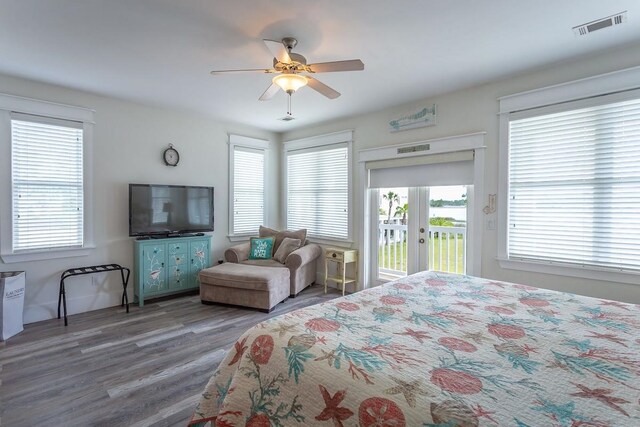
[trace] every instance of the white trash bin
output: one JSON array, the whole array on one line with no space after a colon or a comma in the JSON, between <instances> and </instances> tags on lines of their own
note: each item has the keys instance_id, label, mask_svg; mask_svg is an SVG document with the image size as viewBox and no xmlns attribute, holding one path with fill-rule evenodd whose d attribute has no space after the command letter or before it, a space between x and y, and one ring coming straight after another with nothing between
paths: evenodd
<instances>
[{"instance_id":1,"label":"white trash bin","mask_svg":"<svg viewBox=\"0 0 640 427\"><path fill-rule=\"evenodd\" d=\"M0 272L0 290L2 297L2 303L0 306L0 341L4 341L17 334L23 330L23 312L25 288L25 272L20 271L14 272Z\"/></svg>"}]
</instances>

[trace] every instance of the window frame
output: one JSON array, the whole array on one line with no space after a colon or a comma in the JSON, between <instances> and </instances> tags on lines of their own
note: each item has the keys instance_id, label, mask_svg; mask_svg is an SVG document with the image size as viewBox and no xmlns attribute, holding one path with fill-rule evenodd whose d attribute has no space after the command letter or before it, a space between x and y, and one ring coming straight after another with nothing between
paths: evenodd
<instances>
[{"instance_id":1,"label":"window frame","mask_svg":"<svg viewBox=\"0 0 640 427\"><path fill-rule=\"evenodd\" d=\"M329 244L341 247L350 247L353 243L353 219L354 215L353 208L354 207L353 194L353 129L301 139L287 141L283 143L282 159L283 169L282 185L283 191L283 196L282 200L285 226L288 230L288 195L289 191L288 186L288 153L300 150L311 150L315 148L321 150L327 146L339 144L346 144L347 148L347 170L348 184L347 195L348 199L347 210L347 227L348 235L346 239L334 238L318 237L311 235L307 236L308 240L321 244Z\"/></svg>"},{"instance_id":2,"label":"window frame","mask_svg":"<svg viewBox=\"0 0 640 427\"><path fill-rule=\"evenodd\" d=\"M640 66L627 69L503 97L499 99L499 161L498 192L504 200L498 204L498 246L497 257L500 267L507 269L599 280L633 284L640 284L640 274L632 271L587 265L583 266L553 262L510 258L508 252L508 235L509 155L509 125L511 117L518 118L528 114L528 110L532 110L534 115L543 115L555 111L564 111L577 109L590 105L612 103L634 98L640 98Z\"/></svg>"},{"instance_id":3,"label":"window frame","mask_svg":"<svg viewBox=\"0 0 640 427\"><path fill-rule=\"evenodd\" d=\"M268 206L269 204L267 195L268 161L268 155L270 147L270 141L249 137L233 134L229 134L228 147L229 145L229 209L228 213L229 221L227 236L231 242L242 241L247 241L252 236L257 235L258 229L253 232L247 233L235 233L234 226L234 199L235 155L235 151L237 147L246 149L262 151L263 155L263 225L268 224Z\"/></svg>"},{"instance_id":4,"label":"window frame","mask_svg":"<svg viewBox=\"0 0 640 427\"><path fill-rule=\"evenodd\" d=\"M90 109L27 98L4 94L0 94L0 141L1 145L0 176L0 198L3 202L0 208L0 257L4 263L12 263L72 257L85 256L89 255L95 247L93 229L93 157L94 117L95 111ZM13 251L13 228L12 213L13 209L12 184L12 150L11 117L12 113L40 116L57 120L78 122L82 123L83 137L83 246L78 248L59 248Z\"/></svg>"}]
</instances>

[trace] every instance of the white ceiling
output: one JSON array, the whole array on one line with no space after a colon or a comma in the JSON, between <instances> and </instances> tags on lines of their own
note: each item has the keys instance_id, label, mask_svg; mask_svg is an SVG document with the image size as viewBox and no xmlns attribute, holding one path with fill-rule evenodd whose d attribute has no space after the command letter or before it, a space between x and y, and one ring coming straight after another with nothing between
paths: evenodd
<instances>
[{"instance_id":1,"label":"white ceiling","mask_svg":"<svg viewBox=\"0 0 640 427\"><path fill-rule=\"evenodd\" d=\"M640 40L640 1L634 0L353 0L208 0L0 0L0 73L15 75L148 104L198 111L220 120L242 123L277 132L348 116L374 111L508 76L528 69L634 42ZM294 122L278 121L286 113L286 95L281 91L270 102L257 101L273 76L262 74L209 76L210 69L270 67L272 59L261 38L278 39L292 35L300 41L294 52L304 54L311 63L358 58L365 63L365 71L317 74L317 78L343 94L333 101L306 87L292 95ZM626 10L629 21L621 25L576 38L571 27Z\"/></svg>"}]
</instances>

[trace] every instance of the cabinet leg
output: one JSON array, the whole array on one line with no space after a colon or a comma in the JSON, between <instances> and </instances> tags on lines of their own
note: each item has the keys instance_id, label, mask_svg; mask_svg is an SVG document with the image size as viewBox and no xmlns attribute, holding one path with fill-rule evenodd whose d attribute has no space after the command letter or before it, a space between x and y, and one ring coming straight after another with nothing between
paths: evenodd
<instances>
[{"instance_id":1,"label":"cabinet leg","mask_svg":"<svg viewBox=\"0 0 640 427\"><path fill-rule=\"evenodd\" d=\"M354 265L355 273L354 292L357 292L358 290L358 262L357 257Z\"/></svg>"},{"instance_id":2,"label":"cabinet leg","mask_svg":"<svg viewBox=\"0 0 640 427\"><path fill-rule=\"evenodd\" d=\"M328 263L329 263L327 259L325 259L325 265L324 284L324 292L326 295L327 291L328 273Z\"/></svg>"}]
</instances>

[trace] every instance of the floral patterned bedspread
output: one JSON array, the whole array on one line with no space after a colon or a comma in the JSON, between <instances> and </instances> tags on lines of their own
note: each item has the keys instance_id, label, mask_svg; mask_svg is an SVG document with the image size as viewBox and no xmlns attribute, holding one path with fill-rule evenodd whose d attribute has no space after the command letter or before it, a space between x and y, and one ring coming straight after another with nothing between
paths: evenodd
<instances>
[{"instance_id":1,"label":"floral patterned bedspread","mask_svg":"<svg viewBox=\"0 0 640 427\"><path fill-rule=\"evenodd\" d=\"M471 277L431 272L424 272L332 301L273 318L248 330L235 344L211 378L189 425L244 426L441 426L640 426L640 306Z\"/></svg>"}]
</instances>

